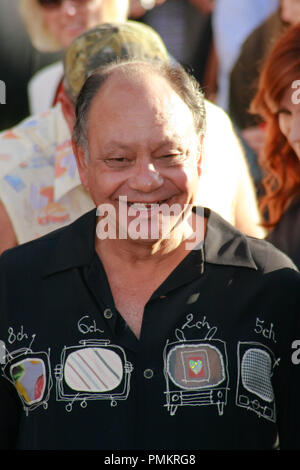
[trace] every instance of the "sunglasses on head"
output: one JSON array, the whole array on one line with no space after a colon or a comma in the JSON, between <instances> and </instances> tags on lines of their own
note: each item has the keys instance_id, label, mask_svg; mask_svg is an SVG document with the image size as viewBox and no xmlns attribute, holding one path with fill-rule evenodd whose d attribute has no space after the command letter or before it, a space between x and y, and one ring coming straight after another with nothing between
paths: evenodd
<instances>
[{"instance_id":1,"label":"sunglasses on head","mask_svg":"<svg viewBox=\"0 0 300 470\"><path fill-rule=\"evenodd\" d=\"M56 8L61 6L64 0L38 0L38 3L41 7L46 8ZM88 2L90 0L72 0L72 3L79 5L81 5Z\"/></svg>"}]
</instances>

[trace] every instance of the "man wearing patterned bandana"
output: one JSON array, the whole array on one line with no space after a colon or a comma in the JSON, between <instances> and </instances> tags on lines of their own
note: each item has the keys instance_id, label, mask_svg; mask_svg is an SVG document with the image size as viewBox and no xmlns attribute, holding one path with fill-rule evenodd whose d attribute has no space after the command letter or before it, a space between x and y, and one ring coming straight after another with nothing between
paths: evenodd
<instances>
[{"instance_id":1,"label":"man wearing patterned bandana","mask_svg":"<svg viewBox=\"0 0 300 470\"><path fill-rule=\"evenodd\" d=\"M145 60L124 60L99 68L85 83L77 99L73 146L82 183L97 207L68 226L39 239L5 252L0 259L0 338L2 346L0 385L0 443L2 448L33 449L182 450L191 452L207 449L274 449L279 444L281 449L300 449L299 359L300 319L300 275L287 257L267 243L244 235L211 210L197 207L196 198L201 172L202 144L205 128L205 107L202 93L197 83L181 68ZM171 213L166 231L163 223ZM147 230L157 224L158 231Z\"/></svg>"}]
</instances>

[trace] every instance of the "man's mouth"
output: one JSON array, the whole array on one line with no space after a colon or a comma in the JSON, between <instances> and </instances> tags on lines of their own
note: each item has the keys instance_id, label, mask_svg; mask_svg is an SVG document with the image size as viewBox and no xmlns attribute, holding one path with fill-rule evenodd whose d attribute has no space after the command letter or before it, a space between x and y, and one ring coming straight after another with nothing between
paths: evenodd
<instances>
[{"instance_id":1,"label":"man's mouth","mask_svg":"<svg viewBox=\"0 0 300 470\"><path fill-rule=\"evenodd\" d=\"M149 203L150 202L143 202L127 201L127 203L128 207L133 208L136 210L141 210L139 211L146 210L151 210L157 208L162 205L168 203L169 199L163 199L165 200L161 200Z\"/></svg>"}]
</instances>

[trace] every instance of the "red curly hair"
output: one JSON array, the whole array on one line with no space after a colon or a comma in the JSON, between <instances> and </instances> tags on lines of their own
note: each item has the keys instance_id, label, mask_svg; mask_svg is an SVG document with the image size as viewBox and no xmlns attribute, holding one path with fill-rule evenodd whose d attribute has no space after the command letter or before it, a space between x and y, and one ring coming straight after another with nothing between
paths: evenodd
<instances>
[{"instance_id":1,"label":"red curly hair","mask_svg":"<svg viewBox=\"0 0 300 470\"><path fill-rule=\"evenodd\" d=\"M284 94L291 86L294 81L300 79L300 24L291 27L279 37L267 58L259 78L258 90L250 106L250 111L261 116L266 123L266 139L263 150L258 160L263 172L262 182L264 191L259 203L261 212L265 221L263 225L268 228L272 228L277 224L291 200L300 194L300 165L296 154L279 128L278 115L279 106Z\"/></svg>"}]
</instances>

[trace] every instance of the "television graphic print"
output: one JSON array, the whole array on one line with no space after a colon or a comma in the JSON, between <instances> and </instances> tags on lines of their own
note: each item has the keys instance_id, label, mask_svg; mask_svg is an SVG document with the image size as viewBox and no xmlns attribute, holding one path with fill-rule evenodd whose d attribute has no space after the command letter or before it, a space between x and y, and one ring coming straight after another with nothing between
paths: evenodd
<instances>
[{"instance_id":1,"label":"television graphic print","mask_svg":"<svg viewBox=\"0 0 300 470\"><path fill-rule=\"evenodd\" d=\"M2 370L4 375L15 387L22 402L26 415L30 411L41 405L47 410L50 391L52 387L52 380L49 353L43 352L35 352L28 348L22 348L24 349L17 350L7 356L5 364Z\"/></svg>"},{"instance_id":2,"label":"television graphic print","mask_svg":"<svg viewBox=\"0 0 300 470\"><path fill-rule=\"evenodd\" d=\"M266 346L262 344L253 342L240 342L238 345L238 382L236 398L236 405L243 407L255 412L261 417L274 422L276 421L276 409L272 381L273 371L278 362L275 358L274 353Z\"/></svg>"},{"instance_id":3,"label":"television graphic print","mask_svg":"<svg viewBox=\"0 0 300 470\"><path fill-rule=\"evenodd\" d=\"M184 406L202 406L213 405L217 406L218 412L221 415L227 400L228 384L228 377L226 347L224 341L217 340L181 341L167 344L164 351L164 368L167 388L166 395L166 406L171 415L174 415L179 407Z\"/></svg>"},{"instance_id":4,"label":"television graphic print","mask_svg":"<svg viewBox=\"0 0 300 470\"><path fill-rule=\"evenodd\" d=\"M91 400L109 400L112 406L116 406L119 400L126 400L128 396L130 388L130 378L133 368L131 363L127 361L125 351L119 346L110 344L109 340L87 340L80 341L79 345L64 348L61 355L61 363L57 365L55 369L56 385L56 395L58 401L67 401L66 411L71 411L74 403L78 400L83 408L87 406L87 402Z\"/></svg>"}]
</instances>

